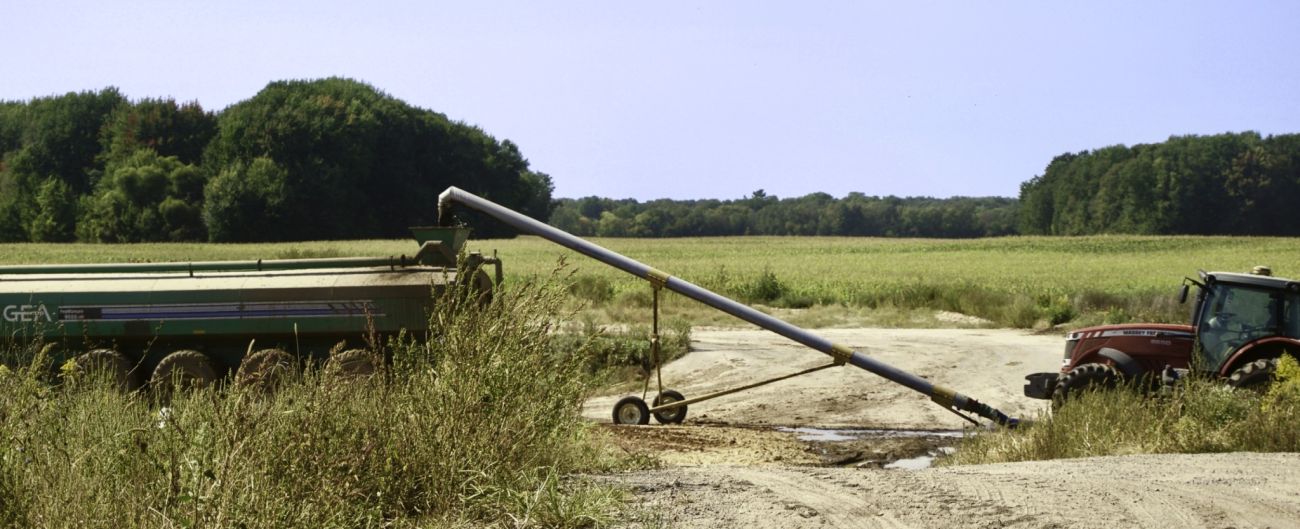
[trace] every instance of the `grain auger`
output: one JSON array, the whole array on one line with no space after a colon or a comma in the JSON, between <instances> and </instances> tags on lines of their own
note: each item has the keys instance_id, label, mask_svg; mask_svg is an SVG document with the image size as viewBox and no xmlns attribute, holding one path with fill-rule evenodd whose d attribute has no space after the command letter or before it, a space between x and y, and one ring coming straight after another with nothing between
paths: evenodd
<instances>
[{"instance_id":1,"label":"grain auger","mask_svg":"<svg viewBox=\"0 0 1300 529\"><path fill-rule=\"evenodd\" d=\"M784 321L558 229L456 187L450 187L439 195L439 224L451 225L451 203L458 203L496 219L524 233L540 237L648 281L652 285L655 296L655 333L657 337L659 290L666 289L699 302L830 356L833 360L827 364L776 378L689 399L674 391L664 391L656 360L656 377L659 381L659 395L648 405L642 397L631 396L620 399L613 411L613 421L619 424L647 424L652 413L660 422L677 423L683 420L688 405L836 366L853 365L928 396L934 402L970 422L978 424L977 420L965 413L971 413L1010 428L1018 424L1018 420L974 399L869 357L842 344L838 344ZM652 343L652 352L657 353L657 341Z\"/></svg>"}]
</instances>

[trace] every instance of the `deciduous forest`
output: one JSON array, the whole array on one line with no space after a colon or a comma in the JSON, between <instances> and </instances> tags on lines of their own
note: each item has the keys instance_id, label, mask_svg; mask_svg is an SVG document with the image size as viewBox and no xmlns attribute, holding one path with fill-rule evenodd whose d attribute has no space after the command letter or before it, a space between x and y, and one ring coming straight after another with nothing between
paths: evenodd
<instances>
[{"instance_id":1,"label":"deciduous forest","mask_svg":"<svg viewBox=\"0 0 1300 529\"><path fill-rule=\"evenodd\" d=\"M91 242L213 241L236 242L405 237L407 226L434 222L436 194L454 184L579 235L642 237L754 235L818 235L963 238L1027 234L1069 235L1107 233L1296 235L1300 230L1285 217L1300 197L1300 134L1263 137L1254 132L1172 137L1164 143L1112 147L1060 155L1021 187L1020 197L883 197L854 192L840 199L824 193L779 199L759 189L742 198L719 200L554 199L551 177L533 169L516 144L431 110L417 108L356 80L334 79L272 82L251 98L216 112L166 98L131 100L114 88L0 103L0 241ZM509 229L485 219L469 218L479 237L509 236Z\"/></svg>"},{"instance_id":2,"label":"deciduous forest","mask_svg":"<svg viewBox=\"0 0 1300 529\"><path fill-rule=\"evenodd\" d=\"M114 88L0 104L0 240L126 242L163 241L266 241L405 237L407 226L436 222L436 195L450 185L457 185L534 216L546 218L550 213L552 184L548 175L533 171L514 143L497 140L479 129L397 100L362 82L334 79L274 82L249 99L215 113L194 104L165 99L130 101ZM505 235L502 226L476 221L476 230L482 236Z\"/></svg>"},{"instance_id":3,"label":"deciduous forest","mask_svg":"<svg viewBox=\"0 0 1300 529\"><path fill-rule=\"evenodd\" d=\"M1073 235L1107 233L1176 234L1300 235L1300 224L1291 221L1291 212L1300 199L1300 133L1263 137L1254 131L1203 136L1175 136L1162 143L1130 146L1119 145L1059 156L1052 160L1043 174L1024 183L1021 188L1020 230L1023 234Z\"/></svg>"}]
</instances>

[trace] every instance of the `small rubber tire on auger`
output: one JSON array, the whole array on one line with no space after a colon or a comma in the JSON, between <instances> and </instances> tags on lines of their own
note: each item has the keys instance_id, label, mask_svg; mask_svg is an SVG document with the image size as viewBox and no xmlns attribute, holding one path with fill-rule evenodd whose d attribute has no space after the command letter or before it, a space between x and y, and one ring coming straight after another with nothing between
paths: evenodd
<instances>
[{"instance_id":1,"label":"small rubber tire on auger","mask_svg":"<svg viewBox=\"0 0 1300 529\"><path fill-rule=\"evenodd\" d=\"M1118 370L1109 365L1096 363L1088 363L1076 367L1060 378L1052 395L1053 409L1059 408L1071 399L1086 391L1093 390L1108 390L1113 389L1121 383L1122 377Z\"/></svg>"},{"instance_id":2,"label":"small rubber tire on auger","mask_svg":"<svg viewBox=\"0 0 1300 529\"><path fill-rule=\"evenodd\" d=\"M1261 359L1250 362L1233 371L1228 380L1228 385L1236 389L1263 390L1276 381L1276 374L1278 363L1278 358Z\"/></svg>"},{"instance_id":3,"label":"small rubber tire on auger","mask_svg":"<svg viewBox=\"0 0 1300 529\"><path fill-rule=\"evenodd\" d=\"M628 396L619 400L613 408L612 418L614 424L627 425L645 425L649 424L650 416L649 408L644 400L635 396Z\"/></svg>"},{"instance_id":4,"label":"small rubber tire on auger","mask_svg":"<svg viewBox=\"0 0 1300 529\"><path fill-rule=\"evenodd\" d=\"M235 379L235 383L240 386L253 388L266 393L272 393L288 380L293 372L296 362L293 356L281 349L271 348L257 351L243 359L238 369Z\"/></svg>"},{"instance_id":5,"label":"small rubber tire on auger","mask_svg":"<svg viewBox=\"0 0 1300 529\"><path fill-rule=\"evenodd\" d=\"M684 405L679 407L666 410L653 412L654 418L661 424L679 424L683 422L687 414L687 406ZM671 390L666 390L659 394L654 398L652 407L656 407L674 402L685 400L684 396L679 391Z\"/></svg>"},{"instance_id":6,"label":"small rubber tire on auger","mask_svg":"<svg viewBox=\"0 0 1300 529\"><path fill-rule=\"evenodd\" d=\"M172 353L163 358L156 366L150 379L150 388L164 400L169 399L173 391L180 390L198 389L215 384L218 380L216 371L210 359L203 353L191 350L180 350Z\"/></svg>"},{"instance_id":7,"label":"small rubber tire on auger","mask_svg":"<svg viewBox=\"0 0 1300 529\"><path fill-rule=\"evenodd\" d=\"M141 385L136 376L131 362L123 354L111 349L95 349L79 355L73 361L73 380L84 380L90 377L103 377L113 383L116 388L123 392L129 392L138 389Z\"/></svg>"}]
</instances>

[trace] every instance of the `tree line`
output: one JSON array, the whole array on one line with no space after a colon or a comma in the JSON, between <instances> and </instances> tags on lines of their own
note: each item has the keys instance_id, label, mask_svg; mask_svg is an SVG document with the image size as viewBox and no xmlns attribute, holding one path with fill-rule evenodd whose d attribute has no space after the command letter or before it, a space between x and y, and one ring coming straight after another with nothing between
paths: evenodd
<instances>
[{"instance_id":1,"label":"tree line","mask_svg":"<svg viewBox=\"0 0 1300 529\"><path fill-rule=\"evenodd\" d=\"M437 193L453 184L579 235L622 237L766 235L813 235L964 238L1025 234L1070 235L1105 233L1298 235L1300 229L1285 216L1300 197L1300 134L1262 137L1254 132L1172 137L1164 143L1109 147L1060 155L1039 175L1021 185L1020 197L883 197L852 193L840 199L824 193L778 199L759 190L744 198L725 200L554 199L551 177L532 169L515 144L430 110L417 108L356 80L330 79L273 82L252 97L218 112L164 98L130 101L114 88L0 103L0 242L267 241L406 237L406 226L435 223ZM461 214L480 237L511 236L509 228L472 213Z\"/></svg>"},{"instance_id":2,"label":"tree line","mask_svg":"<svg viewBox=\"0 0 1300 529\"><path fill-rule=\"evenodd\" d=\"M1010 198L995 197L938 199L922 197L867 196L861 193L851 193L839 200L823 192L782 199L759 190L745 198L734 200L655 200L642 203L633 199L618 200L596 197L558 200L550 223L559 228L582 236L641 237L726 236L739 235L801 235L966 238L1015 234L1017 200Z\"/></svg>"},{"instance_id":3,"label":"tree line","mask_svg":"<svg viewBox=\"0 0 1300 529\"><path fill-rule=\"evenodd\" d=\"M1162 143L1127 146L1119 145L1094 150L1060 155L1052 160L1043 174L1021 184L1019 231L1024 234L1073 235L1107 233L1172 234L1300 235L1300 224L1291 221L1290 212L1300 201L1300 133L1263 137L1254 131L1203 136L1175 136Z\"/></svg>"},{"instance_id":4,"label":"tree line","mask_svg":"<svg viewBox=\"0 0 1300 529\"><path fill-rule=\"evenodd\" d=\"M411 106L353 79L273 82L249 99L217 112L165 98L130 101L114 88L0 103L0 240L37 242L262 241L404 237L408 226L436 222L436 196L449 185L456 185L531 215L546 218L551 211L553 186L548 175L532 170L515 143L497 140L476 127L449 120L443 114ZM506 227L479 219L473 224L480 235L507 235Z\"/></svg>"}]
</instances>

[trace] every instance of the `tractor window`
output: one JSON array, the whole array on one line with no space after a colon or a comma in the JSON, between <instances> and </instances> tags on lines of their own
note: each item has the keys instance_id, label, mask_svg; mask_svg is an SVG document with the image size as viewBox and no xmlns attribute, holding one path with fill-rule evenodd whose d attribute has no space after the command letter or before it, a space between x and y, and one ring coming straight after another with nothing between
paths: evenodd
<instances>
[{"instance_id":1,"label":"tractor window","mask_svg":"<svg viewBox=\"0 0 1300 529\"><path fill-rule=\"evenodd\" d=\"M1286 308L1284 314L1283 327L1282 331L1285 336L1296 338L1300 338L1300 295L1293 293L1288 293L1286 297Z\"/></svg>"},{"instance_id":2,"label":"tractor window","mask_svg":"<svg viewBox=\"0 0 1300 529\"><path fill-rule=\"evenodd\" d=\"M1258 338L1276 334L1280 293L1219 283L1210 289L1198 322L1198 333L1204 362L1203 369L1217 369L1228 356L1240 346Z\"/></svg>"}]
</instances>

